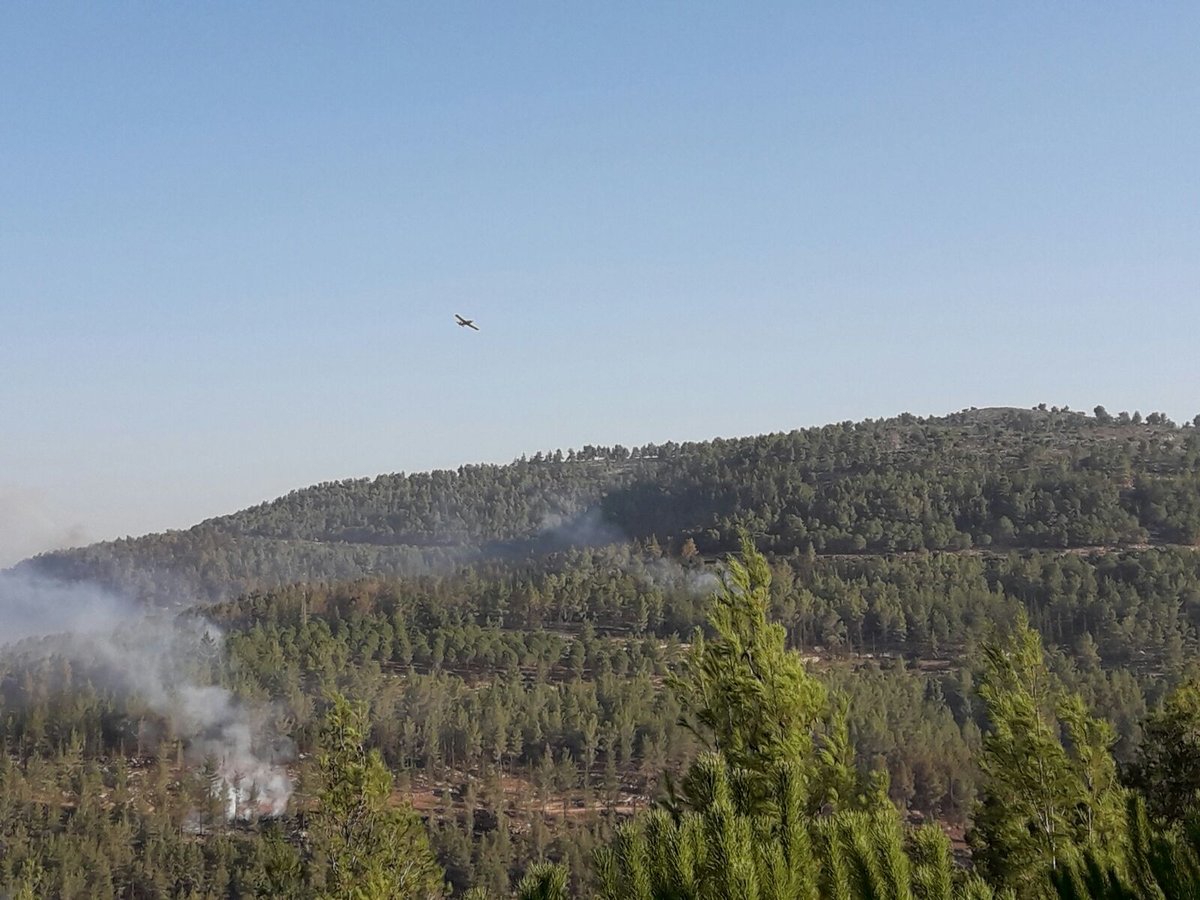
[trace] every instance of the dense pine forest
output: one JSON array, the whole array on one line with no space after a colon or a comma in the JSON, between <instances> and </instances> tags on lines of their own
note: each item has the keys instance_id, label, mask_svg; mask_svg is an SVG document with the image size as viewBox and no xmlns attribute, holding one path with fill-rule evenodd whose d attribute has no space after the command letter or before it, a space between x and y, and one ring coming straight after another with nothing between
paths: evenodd
<instances>
[{"instance_id":1,"label":"dense pine forest","mask_svg":"<svg viewBox=\"0 0 1200 900\"><path fill-rule=\"evenodd\" d=\"M265 504L179 531L43 555L27 565L54 576L95 581L168 604L182 593L212 600L295 582L436 572L478 560L513 559L571 546L654 540L676 550L689 538L702 554L717 555L736 549L738 533L749 532L763 550L778 554L883 554L946 550L1057 549L1195 543L1200 536L1200 432L1191 423L1179 428L1160 413L1111 415L1098 406L1093 416L1055 408L973 410L931 420L905 416L732 440L543 452L504 466L466 466L456 470L319 484Z\"/></svg>"},{"instance_id":2,"label":"dense pine forest","mask_svg":"<svg viewBox=\"0 0 1200 900\"><path fill-rule=\"evenodd\" d=\"M511 464L322 484L187 530L44 554L0 575L0 598L21 590L112 610L82 632L73 614L4 648L0 670L0 891L16 897L501 897L707 898L1196 897L1200 888L1200 428L1164 416L1039 408L971 410L932 420L908 416L735 440L542 452Z\"/></svg>"}]
</instances>

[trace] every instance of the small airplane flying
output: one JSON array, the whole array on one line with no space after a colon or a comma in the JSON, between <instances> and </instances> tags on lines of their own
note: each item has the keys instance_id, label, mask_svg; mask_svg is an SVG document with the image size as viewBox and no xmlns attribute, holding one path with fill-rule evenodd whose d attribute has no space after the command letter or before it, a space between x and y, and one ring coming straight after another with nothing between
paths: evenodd
<instances>
[{"instance_id":1,"label":"small airplane flying","mask_svg":"<svg viewBox=\"0 0 1200 900\"><path fill-rule=\"evenodd\" d=\"M480 330L473 322L473 320L463 318L460 314L455 314L455 316L457 323L460 327L468 327L476 331Z\"/></svg>"}]
</instances>

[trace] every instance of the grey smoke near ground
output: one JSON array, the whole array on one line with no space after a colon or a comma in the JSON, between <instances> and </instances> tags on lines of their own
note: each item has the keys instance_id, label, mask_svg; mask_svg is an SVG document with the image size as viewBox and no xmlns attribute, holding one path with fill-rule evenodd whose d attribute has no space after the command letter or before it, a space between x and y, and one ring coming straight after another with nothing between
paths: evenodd
<instances>
[{"instance_id":1,"label":"grey smoke near ground","mask_svg":"<svg viewBox=\"0 0 1200 900\"><path fill-rule=\"evenodd\" d=\"M0 484L0 568L11 565L37 553L74 546L80 546L88 542L88 536L83 526L77 523L63 523L51 512L49 503L40 491Z\"/></svg>"},{"instance_id":2,"label":"grey smoke near ground","mask_svg":"<svg viewBox=\"0 0 1200 900\"><path fill-rule=\"evenodd\" d=\"M693 596L704 597L714 593L720 588L720 580L713 571L703 568L686 568L673 558L661 557L645 561L645 570L648 577L658 587L664 589L682 590Z\"/></svg>"},{"instance_id":3,"label":"grey smoke near ground","mask_svg":"<svg viewBox=\"0 0 1200 900\"><path fill-rule=\"evenodd\" d=\"M541 518L538 537L540 542L551 549L574 547L601 547L628 542L629 538L621 528L606 519L600 509L594 507L571 515L557 512L544 514ZM651 582L663 589L682 590L696 597L711 596L720 586L720 580L712 570L702 567L685 567L677 559L664 556L644 561L644 572Z\"/></svg>"},{"instance_id":4,"label":"grey smoke near ground","mask_svg":"<svg viewBox=\"0 0 1200 900\"><path fill-rule=\"evenodd\" d=\"M551 513L542 516L539 529L539 539L556 547L595 547L624 542L628 538L620 528L604 519L603 513L599 509L593 508L574 515Z\"/></svg>"},{"instance_id":5,"label":"grey smoke near ground","mask_svg":"<svg viewBox=\"0 0 1200 900\"><path fill-rule=\"evenodd\" d=\"M116 624L135 620L140 614L130 603L95 586L54 581L33 576L20 571L0 572L0 644L12 643L26 638L56 635L92 635L112 631Z\"/></svg>"},{"instance_id":6,"label":"grey smoke near ground","mask_svg":"<svg viewBox=\"0 0 1200 900\"><path fill-rule=\"evenodd\" d=\"M213 624L193 614L175 614L143 608L95 585L66 583L12 571L0 573L0 645L22 641L22 653L63 655L77 660L120 697L140 702L169 722L174 733L184 739L191 760L215 759L231 796L242 801L234 810L235 815L279 814L284 811L293 788L283 764L291 758L291 742L277 736L270 722L270 709L253 709L239 702L227 688L208 683L203 674L220 664L223 635Z\"/></svg>"}]
</instances>

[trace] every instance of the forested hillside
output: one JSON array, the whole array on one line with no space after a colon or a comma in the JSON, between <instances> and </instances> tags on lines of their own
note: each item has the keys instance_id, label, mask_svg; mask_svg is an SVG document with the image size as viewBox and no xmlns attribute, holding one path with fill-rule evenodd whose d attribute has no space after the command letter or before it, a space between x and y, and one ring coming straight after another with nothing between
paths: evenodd
<instances>
[{"instance_id":1,"label":"forested hillside","mask_svg":"<svg viewBox=\"0 0 1200 900\"><path fill-rule=\"evenodd\" d=\"M875 896L840 861L870 870L876 856L923 873L897 897L1104 896L1087 878L1151 879L1154 866L1196 863L1177 833L1200 805L1186 774L1200 759L1177 734L1200 714L1193 685L1200 676L1200 430L1151 417L1008 409L838 425L745 439L544 453L511 464L322 484L190 529L43 555L2 576L0 591L74 583L87 604L113 605L104 632L24 640L0 656L0 888L20 896L340 896L364 878L436 895L443 878L455 894L544 896L677 897L713 876L706 863L690 873L647 860L690 841L689 858L744 856L734 893L785 883L781 861L756 857L734 834L742 827L789 860L790 896ZM1033 786L1012 782L1032 755L1054 761L1053 779ZM1032 804L1028 821L996 800L1016 793ZM806 828L778 847L781 813ZM406 877L390 866L396 854L425 861ZM1040 843L1021 836L1035 819L1050 830Z\"/></svg>"},{"instance_id":2,"label":"forested hillside","mask_svg":"<svg viewBox=\"0 0 1200 900\"><path fill-rule=\"evenodd\" d=\"M1053 896L1060 877L1067 897L1144 896L1082 891L1087 861L1113 867L1118 884L1147 868L1196 864L1174 830L1200 811L1191 775L1200 749L1186 742L1200 718L1196 645L1200 619L1200 567L1195 550L1158 548L1096 553L929 554L895 557L761 557L751 549L722 564L720 583L699 554L670 555L651 545L567 550L529 561L481 563L450 574L295 585L181 613L170 634L189 638L197 622L225 637L171 642L180 706L219 691L231 698L214 723L223 734L239 710L258 710L297 785L283 812L258 820L257 788L228 799L230 772L207 724L198 732L142 688L132 693L113 677L113 666L144 659L138 630L118 638L116 661L105 639L25 641L0 656L0 887L18 896L342 897L363 866L385 885L366 897L436 896L443 876L457 895L543 897L704 897L678 887L736 876L732 897L746 885L797 884L790 896L879 897L866 879L914 878L913 897ZM387 887L406 859L421 859L419 894ZM703 863L708 856L742 858L741 872ZM1045 780L1026 780L1030 760L1046 763ZM1028 829L1044 814L1053 830L1042 838ZM671 863L670 849L682 840L694 848ZM344 694L363 703L360 716L338 699ZM781 842L782 860L755 856ZM1190 897L1196 879L1166 897ZM638 871L658 892L638 892Z\"/></svg>"},{"instance_id":3,"label":"forested hillside","mask_svg":"<svg viewBox=\"0 0 1200 900\"><path fill-rule=\"evenodd\" d=\"M1099 406L1094 415L1045 408L971 410L932 420L906 415L749 438L538 453L505 466L465 466L456 471L390 475L318 485L190 529L47 554L23 565L56 577L93 580L163 603L188 595L213 600L296 582L441 572L459 563L493 559L525 559L568 547L655 540L661 547L678 549L689 539L703 555L728 552L744 529L764 549L781 554L891 554L925 550L1055 549L1196 543L1200 536L1200 432L1189 423L1180 428L1158 413L1111 416Z\"/></svg>"}]
</instances>

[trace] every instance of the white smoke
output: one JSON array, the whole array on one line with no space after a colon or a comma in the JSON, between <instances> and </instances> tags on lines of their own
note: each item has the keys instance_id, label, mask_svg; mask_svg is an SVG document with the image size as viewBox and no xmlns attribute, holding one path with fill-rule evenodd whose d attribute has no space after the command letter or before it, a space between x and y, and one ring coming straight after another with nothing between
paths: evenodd
<instances>
[{"instance_id":1,"label":"white smoke","mask_svg":"<svg viewBox=\"0 0 1200 900\"><path fill-rule=\"evenodd\" d=\"M241 704L227 688L209 682L220 666L223 635L215 625L195 615L143 608L94 585L60 582L13 571L0 573L0 644L22 641L22 655L62 655L77 660L121 697L141 703L168 722L174 734L183 739L191 760L215 759L234 817L249 818L263 814L278 815L284 811L293 788L284 765L291 757L291 742L277 736L268 710Z\"/></svg>"},{"instance_id":2,"label":"white smoke","mask_svg":"<svg viewBox=\"0 0 1200 900\"><path fill-rule=\"evenodd\" d=\"M265 740L269 731L262 716L251 716L250 710L238 703L228 690L218 686L185 684L178 689L177 721L183 724L190 738L189 749L194 756L216 760L229 806L229 818L255 818L261 815L281 815L285 810L293 788L283 764L292 756L291 742L283 739Z\"/></svg>"},{"instance_id":3,"label":"white smoke","mask_svg":"<svg viewBox=\"0 0 1200 900\"><path fill-rule=\"evenodd\" d=\"M684 567L675 559L667 557L660 557L645 561L645 572L651 582L661 589L682 591L696 597L708 597L720 588L720 579L712 570L701 567Z\"/></svg>"},{"instance_id":4,"label":"white smoke","mask_svg":"<svg viewBox=\"0 0 1200 900\"><path fill-rule=\"evenodd\" d=\"M621 529L605 519L600 509L592 508L573 515L556 512L549 512L540 517L538 538L555 549L564 549L570 547L598 547L624 542L627 538Z\"/></svg>"}]
</instances>

